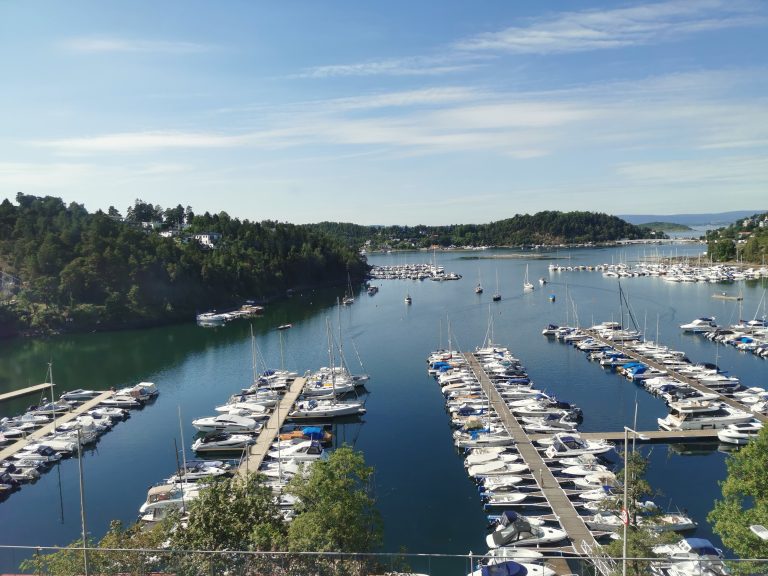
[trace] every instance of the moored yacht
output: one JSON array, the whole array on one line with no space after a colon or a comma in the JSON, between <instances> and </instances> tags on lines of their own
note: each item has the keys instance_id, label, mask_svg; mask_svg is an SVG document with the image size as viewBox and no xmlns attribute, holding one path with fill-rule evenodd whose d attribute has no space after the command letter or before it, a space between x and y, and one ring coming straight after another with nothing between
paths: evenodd
<instances>
[{"instance_id":1,"label":"moored yacht","mask_svg":"<svg viewBox=\"0 0 768 576\"><path fill-rule=\"evenodd\" d=\"M693 400L689 401L672 402L669 404L670 412L665 418L658 418L658 424L661 429L670 431L681 430L696 430L724 428L731 424L745 423L751 420L753 416L747 412L735 409L723 403L708 401Z\"/></svg>"},{"instance_id":2,"label":"moored yacht","mask_svg":"<svg viewBox=\"0 0 768 576\"><path fill-rule=\"evenodd\" d=\"M702 317L693 320L689 323L680 325L680 327L684 332L693 333L702 333L711 332L717 329L718 327L715 323L715 317Z\"/></svg>"}]
</instances>

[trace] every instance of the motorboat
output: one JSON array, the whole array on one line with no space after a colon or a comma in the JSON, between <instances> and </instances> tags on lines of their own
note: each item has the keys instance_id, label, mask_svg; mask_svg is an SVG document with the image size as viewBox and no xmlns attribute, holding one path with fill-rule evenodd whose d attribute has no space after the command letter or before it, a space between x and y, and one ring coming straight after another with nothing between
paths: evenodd
<instances>
[{"instance_id":1,"label":"motorboat","mask_svg":"<svg viewBox=\"0 0 768 576\"><path fill-rule=\"evenodd\" d=\"M333 400L321 400L311 399L298 402L295 404L295 408L288 413L288 419L322 419L353 415L362 415L366 413L366 410L362 404L357 402L337 402Z\"/></svg>"},{"instance_id":2,"label":"motorboat","mask_svg":"<svg viewBox=\"0 0 768 576\"><path fill-rule=\"evenodd\" d=\"M107 418L113 421L120 420L127 418L128 412L122 408L105 406L101 406L93 409L86 413L95 418Z\"/></svg>"},{"instance_id":3,"label":"motorboat","mask_svg":"<svg viewBox=\"0 0 768 576\"><path fill-rule=\"evenodd\" d=\"M39 478L40 474L36 467L23 467L18 465L18 462L4 461L0 463L0 474L7 474L17 482L30 482Z\"/></svg>"},{"instance_id":4,"label":"motorboat","mask_svg":"<svg viewBox=\"0 0 768 576\"><path fill-rule=\"evenodd\" d=\"M547 448L545 452L546 457L551 458L557 458L577 456L585 454L591 454L596 455L605 453L612 449L612 445L605 441L593 441L585 440L577 435L566 433L558 433L553 436L552 441L552 445Z\"/></svg>"},{"instance_id":5,"label":"motorboat","mask_svg":"<svg viewBox=\"0 0 768 576\"><path fill-rule=\"evenodd\" d=\"M42 463L52 463L61 459L61 454L48 446L38 445L29 445L22 450L17 452L13 457L16 460L21 460Z\"/></svg>"},{"instance_id":6,"label":"motorboat","mask_svg":"<svg viewBox=\"0 0 768 576\"><path fill-rule=\"evenodd\" d=\"M751 413L735 409L723 403L708 401L693 400L689 401L672 402L669 404L670 412L666 417L657 419L658 424L661 429L670 431L679 430L696 430L725 428L729 425L749 422L754 417Z\"/></svg>"},{"instance_id":7,"label":"motorboat","mask_svg":"<svg viewBox=\"0 0 768 576\"><path fill-rule=\"evenodd\" d=\"M507 452L499 451L486 452L482 450L476 451L472 451L465 459L465 465L466 467L498 461L503 462L517 462L521 457L517 454Z\"/></svg>"},{"instance_id":8,"label":"motorboat","mask_svg":"<svg viewBox=\"0 0 768 576\"><path fill-rule=\"evenodd\" d=\"M201 489L198 485L182 484L166 484L151 487L148 491L146 500L139 509L139 513L142 517L156 509L161 508L182 509L186 503L198 497Z\"/></svg>"},{"instance_id":9,"label":"motorboat","mask_svg":"<svg viewBox=\"0 0 768 576\"><path fill-rule=\"evenodd\" d=\"M231 414L220 414L215 416L200 418L193 420L192 424L198 431L205 432L220 431L238 433L258 433L263 425L252 418Z\"/></svg>"},{"instance_id":10,"label":"motorboat","mask_svg":"<svg viewBox=\"0 0 768 576\"><path fill-rule=\"evenodd\" d=\"M692 320L690 323L680 325L680 327L684 332L691 333L705 333L714 331L718 328L714 317L703 317Z\"/></svg>"},{"instance_id":11,"label":"motorboat","mask_svg":"<svg viewBox=\"0 0 768 576\"><path fill-rule=\"evenodd\" d=\"M234 402L215 407L215 411L219 413L226 414L244 416L256 420L267 419L270 415L269 408L263 404L249 401L243 402Z\"/></svg>"},{"instance_id":12,"label":"motorboat","mask_svg":"<svg viewBox=\"0 0 768 576\"><path fill-rule=\"evenodd\" d=\"M487 536L486 543L490 549L506 546L537 546L559 542L567 537L565 530L542 526L534 525L523 516L508 513L507 525L499 524L498 529Z\"/></svg>"},{"instance_id":13,"label":"motorboat","mask_svg":"<svg viewBox=\"0 0 768 576\"><path fill-rule=\"evenodd\" d=\"M730 574L723 561L723 555L721 550L713 546L709 540L702 538L685 538L677 543L657 546L653 548L654 553L666 556L667 562L660 562L654 563L652 568L654 573L660 576L724 576Z\"/></svg>"},{"instance_id":14,"label":"motorboat","mask_svg":"<svg viewBox=\"0 0 768 576\"><path fill-rule=\"evenodd\" d=\"M496 490L501 490L513 488L523 482L525 478L519 475L505 474L500 474L485 477L480 479L481 481L483 491L487 490L491 491Z\"/></svg>"},{"instance_id":15,"label":"motorboat","mask_svg":"<svg viewBox=\"0 0 768 576\"><path fill-rule=\"evenodd\" d=\"M246 434L233 434L225 432L220 432L210 432L195 441L192 446L192 450L196 452L222 452L241 451L252 444L256 441L254 436Z\"/></svg>"},{"instance_id":16,"label":"motorboat","mask_svg":"<svg viewBox=\"0 0 768 576\"><path fill-rule=\"evenodd\" d=\"M101 392L93 390L79 389L74 389L61 394L60 399L67 402L80 402L89 400L99 395Z\"/></svg>"},{"instance_id":17,"label":"motorboat","mask_svg":"<svg viewBox=\"0 0 768 576\"><path fill-rule=\"evenodd\" d=\"M151 382L141 382L133 386L124 388L117 391L114 395L121 396L128 396L136 399L141 402L145 402L157 396L159 392L155 384Z\"/></svg>"},{"instance_id":18,"label":"motorboat","mask_svg":"<svg viewBox=\"0 0 768 576\"><path fill-rule=\"evenodd\" d=\"M718 439L722 442L739 445L744 445L750 440L758 435L763 427L763 423L756 420L753 420L738 424L731 424L717 432Z\"/></svg>"},{"instance_id":19,"label":"motorboat","mask_svg":"<svg viewBox=\"0 0 768 576\"><path fill-rule=\"evenodd\" d=\"M113 394L112 396L101 401L99 406L114 407L112 408L131 409L139 408L142 406L142 402L132 396Z\"/></svg>"},{"instance_id":20,"label":"motorboat","mask_svg":"<svg viewBox=\"0 0 768 576\"><path fill-rule=\"evenodd\" d=\"M511 462L497 461L488 463L474 465L467 467L467 472L470 477L475 478L498 475L502 474L507 475L514 475L530 471L527 464Z\"/></svg>"},{"instance_id":21,"label":"motorboat","mask_svg":"<svg viewBox=\"0 0 768 576\"><path fill-rule=\"evenodd\" d=\"M615 475L609 471L600 471L577 477L573 481L577 489L584 489L591 490L600 488L604 486L609 486L614 487L618 486L618 481Z\"/></svg>"},{"instance_id":22,"label":"motorboat","mask_svg":"<svg viewBox=\"0 0 768 576\"><path fill-rule=\"evenodd\" d=\"M303 440L286 446L282 446L284 441L278 441L279 446L267 452L267 456L275 460L294 460L299 462L315 460L325 456L325 452L320 442L316 440Z\"/></svg>"},{"instance_id":23,"label":"motorboat","mask_svg":"<svg viewBox=\"0 0 768 576\"><path fill-rule=\"evenodd\" d=\"M502 492L494 492L486 493L484 497L486 501L484 505L485 509L497 507L506 508L521 504L532 499L540 501L544 496L540 493L515 491L504 491Z\"/></svg>"},{"instance_id":24,"label":"motorboat","mask_svg":"<svg viewBox=\"0 0 768 576\"><path fill-rule=\"evenodd\" d=\"M544 564L538 564L500 558L490 558L486 560L487 563L472 571L466 576L556 576L556 571Z\"/></svg>"},{"instance_id":25,"label":"motorboat","mask_svg":"<svg viewBox=\"0 0 768 576\"><path fill-rule=\"evenodd\" d=\"M181 469L175 474L167 479L166 483L170 484L182 482L196 482L200 480L215 477L223 477L232 475L232 465L226 462L219 460L196 460L187 462L185 467Z\"/></svg>"}]
</instances>

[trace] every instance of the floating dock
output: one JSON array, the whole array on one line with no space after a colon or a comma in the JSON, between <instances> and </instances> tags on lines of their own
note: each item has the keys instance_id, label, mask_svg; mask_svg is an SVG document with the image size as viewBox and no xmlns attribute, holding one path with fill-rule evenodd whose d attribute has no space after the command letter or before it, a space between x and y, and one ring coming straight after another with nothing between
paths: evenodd
<instances>
[{"instance_id":1,"label":"floating dock","mask_svg":"<svg viewBox=\"0 0 768 576\"><path fill-rule=\"evenodd\" d=\"M466 353L464 357L488 398L492 407L503 422L505 428L513 438L519 454L530 470L542 494L570 539L574 550L598 549L597 542L570 500L532 442L531 438L523 429L493 385L474 354ZM564 561L558 561L555 569L560 575L571 572Z\"/></svg>"},{"instance_id":2,"label":"floating dock","mask_svg":"<svg viewBox=\"0 0 768 576\"><path fill-rule=\"evenodd\" d=\"M584 332L594 339L621 352L631 358L656 369L664 371L667 375L680 381L703 393L716 393L714 390L706 386L699 381L679 373L665 365L645 357L634 350L612 341L601 337L593 330L585 329ZM760 413L752 413L750 409L745 405L729 397L719 394L719 400L724 403L736 409L751 413L754 418L764 423L768 423L768 417Z\"/></svg>"},{"instance_id":3,"label":"floating dock","mask_svg":"<svg viewBox=\"0 0 768 576\"><path fill-rule=\"evenodd\" d=\"M53 386L50 382L31 386L10 392L0 394L0 402L31 394L40 391L44 390L49 389ZM51 398L51 402L56 399Z\"/></svg>"},{"instance_id":4,"label":"floating dock","mask_svg":"<svg viewBox=\"0 0 768 576\"><path fill-rule=\"evenodd\" d=\"M26 437L0 449L0 461L10 458L29 444L38 440L42 437L51 432L58 426L75 418L96 407L103 401L111 397L114 393L111 391L106 391L76 407L70 411L63 413L54 420L26 436Z\"/></svg>"},{"instance_id":5,"label":"floating dock","mask_svg":"<svg viewBox=\"0 0 768 576\"><path fill-rule=\"evenodd\" d=\"M245 475L258 470L271 446L283 425L288 415L305 386L306 379L298 376L292 383L279 402L259 434L256 443L250 446L238 470L238 474Z\"/></svg>"}]
</instances>

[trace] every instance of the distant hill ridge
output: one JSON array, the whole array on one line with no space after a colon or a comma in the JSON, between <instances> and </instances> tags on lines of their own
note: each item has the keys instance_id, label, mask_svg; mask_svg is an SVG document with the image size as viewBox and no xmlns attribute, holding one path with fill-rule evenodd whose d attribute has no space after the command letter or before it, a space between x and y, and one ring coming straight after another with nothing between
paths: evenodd
<instances>
[{"instance_id":1,"label":"distant hill ridge","mask_svg":"<svg viewBox=\"0 0 768 576\"><path fill-rule=\"evenodd\" d=\"M636 225L647 225L648 222L672 222L692 226L715 225L721 226L729 224L741 219L746 218L755 214L767 212L768 210L740 210L735 211L716 213L686 214L656 215L639 214L621 215L616 215L629 223Z\"/></svg>"}]
</instances>

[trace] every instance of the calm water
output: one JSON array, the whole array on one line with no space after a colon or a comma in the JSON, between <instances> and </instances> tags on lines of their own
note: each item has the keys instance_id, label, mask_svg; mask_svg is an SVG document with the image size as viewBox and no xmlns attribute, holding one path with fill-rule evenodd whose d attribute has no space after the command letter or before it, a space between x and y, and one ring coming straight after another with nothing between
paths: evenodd
<instances>
[{"instance_id":1,"label":"calm water","mask_svg":"<svg viewBox=\"0 0 768 576\"><path fill-rule=\"evenodd\" d=\"M508 346L525 363L536 385L578 404L584 409L583 431L621 430L624 425L632 426L637 402L637 429L656 429L656 419L666 413L664 404L633 384L588 362L582 353L539 335L544 324L572 322L574 309L582 325L621 318L617 282L593 272L548 273L546 259L525 260L490 257L510 253L486 251L436 254L437 262L465 277L457 282L376 281L382 290L373 298L361 293L353 306L337 311L334 299L344 291L306 293L270 307L264 317L252 321L260 351L270 367L283 366L301 372L328 364L326 325L340 318L347 359L353 370L359 370L358 355L371 378L364 422L338 426L337 441L356 445L376 469L377 494L385 522L385 550L463 554L484 551L485 519L475 487L468 479L453 445L441 394L425 370L425 355L447 341L447 326L450 321L453 345L467 351L482 343L488 327L489 306L494 319L495 341ZM206 330L192 324L134 332L69 336L46 340L0 342L0 391L44 381L48 361L52 362L59 393L67 389L120 387L144 380L156 382L161 393L157 401L113 428L84 459L88 532L101 538L111 519L134 522L148 486L171 474L175 466L174 440L180 444L179 411L186 445L191 445L193 418L213 414L213 407L250 382L251 358L248 322L241 322ZM715 315L721 324L736 321L740 315L737 303L712 299L710 294L727 286L669 284L654 278L636 278L621 282L636 319L650 336L674 347L685 350L694 361L715 361L749 385L765 385L766 360L715 345L704 339L681 334L678 325L701 315ZM1 545L63 545L77 538L80 532L77 462L69 459L0 504ZM698 535L713 537L703 520L719 492L717 482L725 476L725 455L714 448L689 455L678 447L652 446L650 480L663 494L657 502L687 509L701 524ZM551 254L564 262L590 264L635 260L654 253L699 255L702 246L583 250ZM753 318L765 284L754 282L745 284L742 317ZM423 253L372 255L370 263L428 262L433 256ZM551 284L524 295L521 287L527 261L531 280L546 276ZM0 550L0 570L13 570L25 554ZM16 413L37 399L32 397L0 406L0 414ZM490 302L498 274L502 302ZM473 291L479 275L486 289L479 297ZM279 333L273 327L290 321L295 327ZM406 292L414 298L411 307L404 304Z\"/></svg>"}]
</instances>

